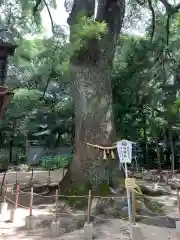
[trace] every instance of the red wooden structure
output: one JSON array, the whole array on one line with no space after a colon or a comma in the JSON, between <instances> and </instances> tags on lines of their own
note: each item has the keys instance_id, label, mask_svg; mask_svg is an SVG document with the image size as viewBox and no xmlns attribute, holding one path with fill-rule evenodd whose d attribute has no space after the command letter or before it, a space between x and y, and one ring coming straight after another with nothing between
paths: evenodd
<instances>
[{"instance_id":1,"label":"red wooden structure","mask_svg":"<svg viewBox=\"0 0 180 240\"><path fill-rule=\"evenodd\" d=\"M3 29L1 30L0 31L0 120L2 119L7 108L13 97L13 92L8 90L8 88L4 86L7 73L8 61L8 56L13 56L16 48L17 48L17 46L14 41L12 37L12 33L7 30Z\"/></svg>"}]
</instances>

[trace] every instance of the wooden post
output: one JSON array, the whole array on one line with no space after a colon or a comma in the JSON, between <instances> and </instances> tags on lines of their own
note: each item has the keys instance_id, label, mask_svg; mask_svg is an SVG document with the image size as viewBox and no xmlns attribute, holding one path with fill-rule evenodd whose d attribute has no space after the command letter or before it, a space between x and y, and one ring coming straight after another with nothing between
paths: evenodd
<instances>
[{"instance_id":1,"label":"wooden post","mask_svg":"<svg viewBox=\"0 0 180 240\"><path fill-rule=\"evenodd\" d=\"M29 205L30 211L30 216L32 216L32 212L33 200L33 187L31 188L30 199L30 207Z\"/></svg>"},{"instance_id":2,"label":"wooden post","mask_svg":"<svg viewBox=\"0 0 180 240\"><path fill-rule=\"evenodd\" d=\"M19 184L17 184L16 189L16 194L15 207L15 211L18 207L19 193Z\"/></svg>"},{"instance_id":3,"label":"wooden post","mask_svg":"<svg viewBox=\"0 0 180 240\"><path fill-rule=\"evenodd\" d=\"M132 192L132 223L135 224L136 220L136 194L133 190Z\"/></svg>"},{"instance_id":4,"label":"wooden post","mask_svg":"<svg viewBox=\"0 0 180 240\"><path fill-rule=\"evenodd\" d=\"M180 218L180 202L179 189L177 189L177 202L178 210L179 220Z\"/></svg>"},{"instance_id":5,"label":"wooden post","mask_svg":"<svg viewBox=\"0 0 180 240\"><path fill-rule=\"evenodd\" d=\"M3 201L5 204L6 200L6 197L7 193L8 183L5 183L5 184L3 188Z\"/></svg>"},{"instance_id":6,"label":"wooden post","mask_svg":"<svg viewBox=\"0 0 180 240\"><path fill-rule=\"evenodd\" d=\"M133 168L132 173L132 177L135 178L135 168Z\"/></svg>"},{"instance_id":7,"label":"wooden post","mask_svg":"<svg viewBox=\"0 0 180 240\"><path fill-rule=\"evenodd\" d=\"M14 222L14 220L17 208L18 208L19 193L20 188L19 190L19 184L17 184L16 187L16 194L15 199L14 210L13 208L10 212L10 222Z\"/></svg>"},{"instance_id":8,"label":"wooden post","mask_svg":"<svg viewBox=\"0 0 180 240\"><path fill-rule=\"evenodd\" d=\"M163 179L164 181L162 170L160 173L160 177L159 181L162 182L163 182Z\"/></svg>"},{"instance_id":9,"label":"wooden post","mask_svg":"<svg viewBox=\"0 0 180 240\"><path fill-rule=\"evenodd\" d=\"M91 210L91 199L92 195L91 194L91 190L89 190L88 202L88 206L87 219L87 223L90 224L90 220Z\"/></svg>"},{"instance_id":10,"label":"wooden post","mask_svg":"<svg viewBox=\"0 0 180 240\"><path fill-rule=\"evenodd\" d=\"M158 174L155 170L155 181L158 181Z\"/></svg>"},{"instance_id":11,"label":"wooden post","mask_svg":"<svg viewBox=\"0 0 180 240\"><path fill-rule=\"evenodd\" d=\"M18 175L16 170L16 186L18 183L18 179L17 175Z\"/></svg>"},{"instance_id":12,"label":"wooden post","mask_svg":"<svg viewBox=\"0 0 180 240\"><path fill-rule=\"evenodd\" d=\"M144 171L142 167L141 172L141 177L143 181L144 179Z\"/></svg>"},{"instance_id":13,"label":"wooden post","mask_svg":"<svg viewBox=\"0 0 180 240\"><path fill-rule=\"evenodd\" d=\"M55 214L56 220L57 222L57 218L58 214L57 215L58 207L58 188L56 191L55 202L56 206L55 204L55 212L56 210Z\"/></svg>"},{"instance_id":14,"label":"wooden post","mask_svg":"<svg viewBox=\"0 0 180 240\"><path fill-rule=\"evenodd\" d=\"M153 170L152 173L152 181L155 182L156 182L156 177L155 170Z\"/></svg>"},{"instance_id":15,"label":"wooden post","mask_svg":"<svg viewBox=\"0 0 180 240\"><path fill-rule=\"evenodd\" d=\"M48 172L48 184L52 183L51 182L51 169L49 169Z\"/></svg>"},{"instance_id":16,"label":"wooden post","mask_svg":"<svg viewBox=\"0 0 180 240\"><path fill-rule=\"evenodd\" d=\"M169 174L167 172L166 177L166 185L168 185L169 181L168 182L169 178Z\"/></svg>"},{"instance_id":17,"label":"wooden post","mask_svg":"<svg viewBox=\"0 0 180 240\"><path fill-rule=\"evenodd\" d=\"M33 185L34 173L34 168L32 166L31 170L31 174L30 183L30 187L34 186Z\"/></svg>"}]
</instances>

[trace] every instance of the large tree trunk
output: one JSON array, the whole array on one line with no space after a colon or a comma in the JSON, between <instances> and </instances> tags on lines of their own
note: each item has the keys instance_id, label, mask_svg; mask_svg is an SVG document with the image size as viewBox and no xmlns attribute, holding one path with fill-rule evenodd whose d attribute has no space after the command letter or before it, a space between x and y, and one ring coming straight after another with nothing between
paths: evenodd
<instances>
[{"instance_id":1,"label":"large tree trunk","mask_svg":"<svg viewBox=\"0 0 180 240\"><path fill-rule=\"evenodd\" d=\"M86 178L95 166L102 164L103 154L98 151L100 150L87 146L86 143L90 143L104 145L111 145L114 138L113 114L112 111L112 97L110 79L108 66L103 66L104 61L101 66L78 66L74 68L74 73L76 73L76 77L74 89L75 113L75 150L74 161L72 165L72 179L79 180L81 183L82 178Z\"/></svg>"},{"instance_id":2,"label":"large tree trunk","mask_svg":"<svg viewBox=\"0 0 180 240\"><path fill-rule=\"evenodd\" d=\"M70 67L71 73L73 77L73 98L75 106L75 145L74 158L67 174L61 183L61 189L69 187L69 184L80 184L84 183L88 180L94 180L93 172L100 166L103 167L103 153L92 147L87 146L88 143L103 145L111 145L115 135L112 106L111 72L115 49L120 30L122 25L125 9L125 1L123 0L112 1L108 0L104 1L100 0L97 9L96 21L104 21L107 23L108 33L101 40L93 39L88 42L88 48L83 50L82 56L73 56L71 60ZM86 12L88 16L94 16L95 2L86 0L74 0L74 3L70 17L68 22L71 30L76 22L77 15L81 12ZM102 173L101 169L97 177L100 178Z\"/></svg>"}]
</instances>

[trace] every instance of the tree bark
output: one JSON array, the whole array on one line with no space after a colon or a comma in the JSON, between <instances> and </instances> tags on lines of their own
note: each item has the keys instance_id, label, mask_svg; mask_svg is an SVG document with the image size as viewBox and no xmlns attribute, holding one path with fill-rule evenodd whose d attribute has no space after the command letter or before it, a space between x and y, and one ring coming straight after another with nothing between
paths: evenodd
<instances>
[{"instance_id":1,"label":"tree bark","mask_svg":"<svg viewBox=\"0 0 180 240\"><path fill-rule=\"evenodd\" d=\"M125 8L125 0L120 0L114 1L108 0L104 1L100 0L98 5L96 17L95 21L104 21L107 23L108 33L100 40L94 39L88 42L88 47L85 51L84 48L81 56L73 56L70 63L70 70L73 77L73 97L75 108L75 145L73 161L66 175L60 185L61 189L69 187L69 184L73 184L78 185L94 178L93 172L100 166L105 168L105 164L103 164L103 153L97 149L89 146L85 143L97 144L106 146L111 145L115 138L115 134L113 117L112 106L111 72L113 63L114 53L124 16ZM76 24L76 17L82 11L87 13L87 16L93 16L95 7L95 3L88 5L88 1L83 1L75 0L69 20L70 30L72 30L74 24ZM100 170L99 174L95 176L99 178L103 178L101 170Z\"/></svg>"},{"instance_id":2,"label":"tree bark","mask_svg":"<svg viewBox=\"0 0 180 240\"><path fill-rule=\"evenodd\" d=\"M150 168L150 163L148 157L149 157L148 154L148 142L147 137L146 124L143 128L144 132L144 136L145 148L145 161L147 168L151 169Z\"/></svg>"},{"instance_id":3,"label":"tree bark","mask_svg":"<svg viewBox=\"0 0 180 240\"><path fill-rule=\"evenodd\" d=\"M12 163L13 152L14 140L14 135L16 126L16 122L15 119L12 123L12 127L9 143L9 163Z\"/></svg>"},{"instance_id":4,"label":"tree bark","mask_svg":"<svg viewBox=\"0 0 180 240\"><path fill-rule=\"evenodd\" d=\"M158 141L156 136L155 139L156 151L157 159L160 171L162 169L161 162L160 148L158 144Z\"/></svg>"},{"instance_id":5,"label":"tree bark","mask_svg":"<svg viewBox=\"0 0 180 240\"><path fill-rule=\"evenodd\" d=\"M168 130L169 138L169 142L171 153L170 157L171 155L171 169L173 174L174 174L175 166L175 157L174 146L172 132L172 125L170 124L168 124Z\"/></svg>"}]
</instances>

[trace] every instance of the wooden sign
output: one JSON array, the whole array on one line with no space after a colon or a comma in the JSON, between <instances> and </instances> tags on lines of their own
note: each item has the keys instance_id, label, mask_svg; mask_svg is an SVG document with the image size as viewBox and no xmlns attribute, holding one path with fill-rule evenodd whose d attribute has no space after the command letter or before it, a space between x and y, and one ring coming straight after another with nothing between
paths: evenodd
<instances>
[{"instance_id":1,"label":"wooden sign","mask_svg":"<svg viewBox=\"0 0 180 240\"><path fill-rule=\"evenodd\" d=\"M131 191L136 188L136 182L135 178L126 178L125 181L125 187Z\"/></svg>"},{"instance_id":2,"label":"wooden sign","mask_svg":"<svg viewBox=\"0 0 180 240\"><path fill-rule=\"evenodd\" d=\"M131 163L132 157L132 142L131 142L127 140L122 140L118 142L117 143L117 150L120 162L121 163Z\"/></svg>"}]
</instances>

